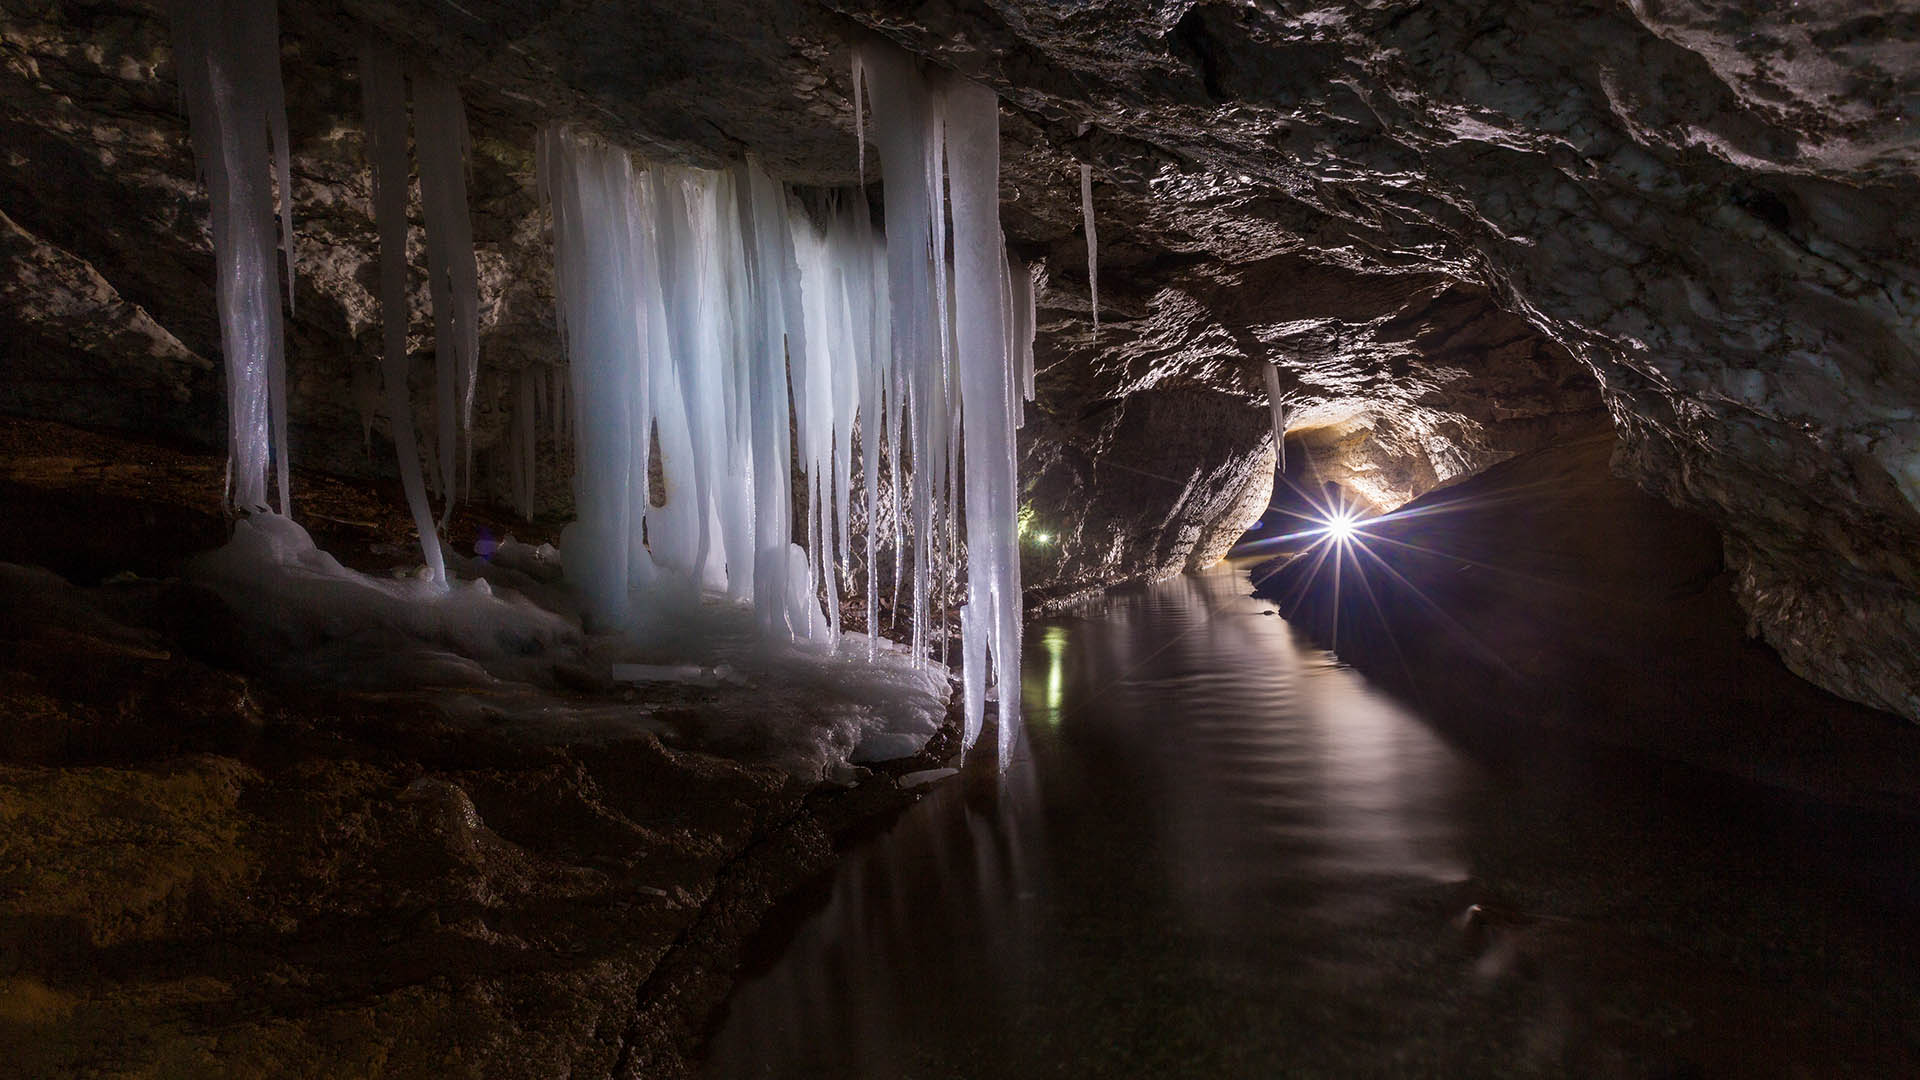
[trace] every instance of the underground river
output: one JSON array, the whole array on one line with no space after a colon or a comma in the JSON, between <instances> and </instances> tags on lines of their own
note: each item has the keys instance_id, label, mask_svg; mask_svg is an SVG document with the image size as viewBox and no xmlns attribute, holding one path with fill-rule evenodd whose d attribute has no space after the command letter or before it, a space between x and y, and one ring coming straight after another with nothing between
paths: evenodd
<instances>
[{"instance_id":1,"label":"underground river","mask_svg":"<svg viewBox=\"0 0 1920 1080\"><path fill-rule=\"evenodd\" d=\"M1025 731L1008 772L996 776L989 752L848 854L830 878L765 932L708 1048L706 1075L846 1077L1425 1075L1914 1075L1920 1058L1918 842L1908 824L1620 755L1550 745L1486 760L1315 646L1249 589L1245 563L1112 594L1073 615L1028 624L1024 670Z\"/></svg>"}]
</instances>

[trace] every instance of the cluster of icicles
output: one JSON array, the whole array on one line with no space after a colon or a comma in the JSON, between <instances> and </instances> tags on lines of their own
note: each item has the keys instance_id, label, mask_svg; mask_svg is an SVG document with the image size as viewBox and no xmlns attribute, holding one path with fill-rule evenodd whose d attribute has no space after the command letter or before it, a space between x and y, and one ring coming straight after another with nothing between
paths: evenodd
<instances>
[{"instance_id":1,"label":"cluster of icicles","mask_svg":"<svg viewBox=\"0 0 1920 1080\"><path fill-rule=\"evenodd\" d=\"M998 212L998 100L989 90L955 76L926 72L906 53L872 43L855 51L856 99L867 99L887 197L880 228L861 189L797 194L750 162L724 172L637 163L631 154L560 125L539 133L538 180L553 217L557 286L570 386L522 375L509 442L515 496L532 503L536 408L544 407L573 444L577 519L563 534L564 569L598 628L619 629L654 599L718 593L752 607L765 648L835 645L841 633L840 597L862 591L877 635L884 588L895 620L905 611L914 657L946 656L945 610L960 597L966 745L979 736L989 685L1000 690L1000 752L1004 763L1018 718L1021 594L1018 556L1015 429L1032 386L1033 288L1026 265L1008 258ZM280 512L287 511L285 383L268 158L276 153L291 284L291 233L284 212L290 180L273 5L177 2L174 15L194 144L211 189L221 319L232 407L230 496L237 506L265 509L268 466L278 466ZM363 56L363 90L381 250L384 381L404 488L434 581L447 581L426 485L431 477L450 510L456 485L456 432L471 421L478 359L477 280L464 188L467 135L454 87L428 74L412 78L412 107L437 344L435 428L423 456L410 417L406 331L407 81L392 50L373 46ZM795 537L795 469L805 477L805 509Z\"/></svg>"}]
</instances>

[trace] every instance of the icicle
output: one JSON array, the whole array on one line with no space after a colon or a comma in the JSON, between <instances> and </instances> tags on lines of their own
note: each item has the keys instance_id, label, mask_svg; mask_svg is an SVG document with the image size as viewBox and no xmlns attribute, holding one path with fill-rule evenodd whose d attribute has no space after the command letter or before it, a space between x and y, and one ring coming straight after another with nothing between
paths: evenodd
<instances>
[{"instance_id":1,"label":"icicle","mask_svg":"<svg viewBox=\"0 0 1920 1080\"><path fill-rule=\"evenodd\" d=\"M1285 401L1281 391L1277 366L1270 364L1263 364L1262 369L1270 406L1277 457L1277 468L1284 473L1285 469L1285 437L1287 429L1286 408Z\"/></svg>"},{"instance_id":2,"label":"icicle","mask_svg":"<svg viewBox=\"0 0 1920 1080\"><path fill-rule=\"evenodd\" d=\"M530 368L522 368L515 377L517 391L513 414L510 453L515 504L521 516L531 522L534 515L536 492L537 434L536 418L539 387L545 382Z\"/></svg>"},{"instance_id":3,"label":"icicle","mask_svg":"<svg viewBox=\"0 0 1920 1080\"><path fill-rule=\"evenodd\" d=\"M1013 275L1013 293L1015 308L1015 340L1022 390L1022 398L1028 402L1036 399L1035 341L1037 329L1036 287L1033 279L1034 268L1016 262Z\"/></svg>"},{"instance_id":4,"label":"icicle","mask_svg":"<svg viewBox=\"0 0 1920 1080\"><path fill-rule=\"evenodd\" d=\"M789 356L804 353L804 335L789 338L788 313L797 307L798 268L795 263L786 198L764 172L750 163L737 197L745 199L742 219L748 268L746 283L756 316L749 328L746 362L750 370L749 441L754 507L754 599L762 632L777 640L788 640L804 632L800 623L807 614L789 605L792 533L790 406L787 373Z\"/></svg>"},{"instance_id":5,"label":"icicle","mask_svg":"<svg viewBox=\"0 0 1920 1080\"><path fill-rule=\"evenodd\" d=\"M880 529L879 470L883 434L887 426L885 399L890 369L890 343L883 331L886 299L883 274L875 272L884 266L884 252L876 248L870 209L864 187L857 192L849 209L850 249L844 257L856 280L849 293L855 307L854 320L856 332L864 333L859 408L862 488L865 496L865 577L869 641L869 660L876 658L879 638L877 562Z\"/></svg>"},{"instance_id":6,"label":"icicle","mask_svg":"<svg viewBox=\"0 0 1920 1080\"><path fill-rule=\"evenodd\" d=\"M387 409L405 497L421 541L423 557L436 582L447 583L444 560L429 505L414 428L408 381L407 222L408 179L405 86L398 55L388 46L369 43L361 56L361 78L367 137L367 155L373 172L375 218L380 238L380 290L383 325L383 374Z\"/></svg>"},{"instance_id":7,"label":"icicle","mask_svg":"<svg viewBox=\"0 0 1920 1080\"><path fill-rule=\"evenodd\" d=\"M290 160L280 68L277 9L227 0L176 0L171 6L176 58L197 166L208 184L216 269L215 292L228 385L229 427L228 498L232 506L266 509L268 465L275 465L280 512L289 511L283 321L275 260L273 173L276 158L279 176L280 242L285 254L290 302L293 285Z\"/></svg>"},{"instance_id":8,"label":"icicle","mask_svg":"<svg viewBox=\"0 0 1920 1080\"><path fill-rule=\"evenodd\" d=\"M1079 165L1083 223L1088 255L1088 273L1093 332L1096 341L1099 327L1098 277L1098 245L1093 205L1091 165L1086 164Z\"/></svg>"},{"instance_id":9,"label":"icicle","mask_svg":"<svg viewBox=\"0 0 1920 1080\"><path fill-rule=\"evenodd\" d=\"M471 225L464 186L470 148L463 107L454 84L438 74L420 73L413 78L414 118L423 212L425 217L430 285L435 321L437 450L444 504L441 522L447 521L458 498L456 466L460 446L465 445L469 486L471 482L471 424L478 369L478 286Z\"/></svg>"},{"instance_id":10,"label":"icicle","mask_svg":"<svg viewBox=\"0 0 1920 1080\"><path fill-rule=\"evenodd\" d=\"M861 189L797 199L749 162L724 174L667 165L638 170L627 156L553 127L541 134L538 173L555 222L556 277L576 415L576 524L568 530L566 564L599 623L628 618L642 590L669 587L752 599L762 637L835 646L844 628L843 602L864 587L871 628L877 632L882 548L891 547L897 614L907 559L912 558L911 628L914 656L946 655L948 604L959 600L962 502L968 560L962 645L968 656L969 742L981 729L988 686L1001 691L1003 761L1017 720L1020 597L1014 511L1015 425L1031 347L1031 274L1008 258L997 212L998 103L991 91L954 79L936 94L904 53L862 50L855 60L863 107L872 80L875 140L888 193L884 243ZM656 441L665 489L648 496L649 449ZM795 523L793 472L805 473L807 493ZM863 492L866 534L853 536L856 491ZM895 513L882 521L882 459ZM864 583L853 550L864 542Z\"/></svg>"},{"instance_id":11,"label":"icicle","mask_svg":"<svg viewBox=\"0 0 1920 1080\"><path fill-rule=\"evenodd\" d=\"M944 353L944 330L935 318L932 252L934 224L939 212L933 201L929 144L938 117L924 81L910 56L891 47L862 45L860 62L871 93L874 139L887 195L884 204L894 361L902 374L908 436L905 457L911 462L910 493L913 542L911 644L915 656L926 655L935 507L944 502L935 490L943 475L938 461L946 442L930 413L944 410L941 370Z\"/></svg>"},{"instance_id":12,"label":"icicle","mask_svg":"<svg viewBox=\"0 0 1920 1080\"><path fill-rule=\"evenodd\" d=\"M866 185L864 168L865 148L864 123L863 70L860 52L855 50L852 57L853 106L856 125L857 165L860 186L864 189Z\"/></svg>"},{"instance_id":13,"label":"icicle","mask_svg":"<svg viewBox=\"0 0 1920 1080\"><path fill-rule=\"evenodd\" d=\"M955 77L946 89L956 287L954 309L956 356L964 416L968 598L963 635L968 730L977 735L984 706L985 663L990 657L999 700L999 763L1008 765L1020 711L1019 667L1022 599L1017 531L1017 447L1012 409L1014 381L1001 283L1005 239L1000 226L998 195L999 159L998 99L989 89Z\"/></svg>"},{"instance_id":14,"label":"icicle","mask_svg":"<svg viewBox=\"0 0 1920 1080\"><path fill-rule=\"evenodd\" d=\"M1001 253L1003 284L1002 296L1005 307L1005 325L1009 367L1014 376L1009 387L1010 405L1017 429L1024 425L1024 410L1019 403L1034 400L1034 342L1036 318L1032 270L1003 247Z\"/></svg>"}]
</instances>

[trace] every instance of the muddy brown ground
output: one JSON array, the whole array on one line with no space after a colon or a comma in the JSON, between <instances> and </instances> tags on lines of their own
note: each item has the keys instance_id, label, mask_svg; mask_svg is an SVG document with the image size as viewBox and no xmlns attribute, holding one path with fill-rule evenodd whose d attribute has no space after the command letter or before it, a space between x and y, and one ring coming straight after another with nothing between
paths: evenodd
<instances>
[{"instance_id":1,"label":"muddy brown ground","mask_svg":"<svg viewBox=\"0 0 1920 1080\"><path fill-rule=\"evenodd\" d=\"M451 720L429 703L293 687L233 666L246 651L218 598L174 579L180 560L225 540L218 456L36 422L4 420L0 424L0 707L9 734L0 743L0 1059L8 1076L671 1076L681 1074L710 1016L731 986L740 948L775 901L832 864L837 838L896 812L916 797L893 778L951 756L950 730L918 758L892 764L848 788L809 788L778 771L666 746L650 733L547 742L502 725ZM416 543L396 488L296 473L295 514L324 548L359 570L386 571ZM448 539L464 550L483 529L539 542L553 532L480 507L457 514Z\"/></svg>"}]
</instances>

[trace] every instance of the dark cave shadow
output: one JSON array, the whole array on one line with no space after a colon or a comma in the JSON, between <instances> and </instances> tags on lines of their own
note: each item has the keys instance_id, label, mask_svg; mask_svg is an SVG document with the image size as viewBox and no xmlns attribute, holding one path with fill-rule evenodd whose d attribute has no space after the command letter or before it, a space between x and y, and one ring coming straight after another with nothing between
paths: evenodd
<instances>
[{"instance_id":1,"label":"dark cave shadow","mask_svg":"<svg viewBox=\"0 0 1920 1080\"><path fill-rule=\"evenodd\" d=\"M1340 581L1333 586L1334 555L1310 550L1317 536L1274 540L1312 528L1311 476L1277 484L1274 508L1235 551L1257 598L1268 600L1299 634L1413 709L1449 742L1505 779L1544 789L1658 799L1702 820L1737 820L1785 846L1840 857L1861 886L1894 909L1920 910L1919 732L1896 717L1838 698L1794 676L1771 648L1748 637L1714 527L1610 475L1611 437L1599 437L1517 458L1363 526L1353 542L1339 549Z\"/></svg>"}]
</instances>

